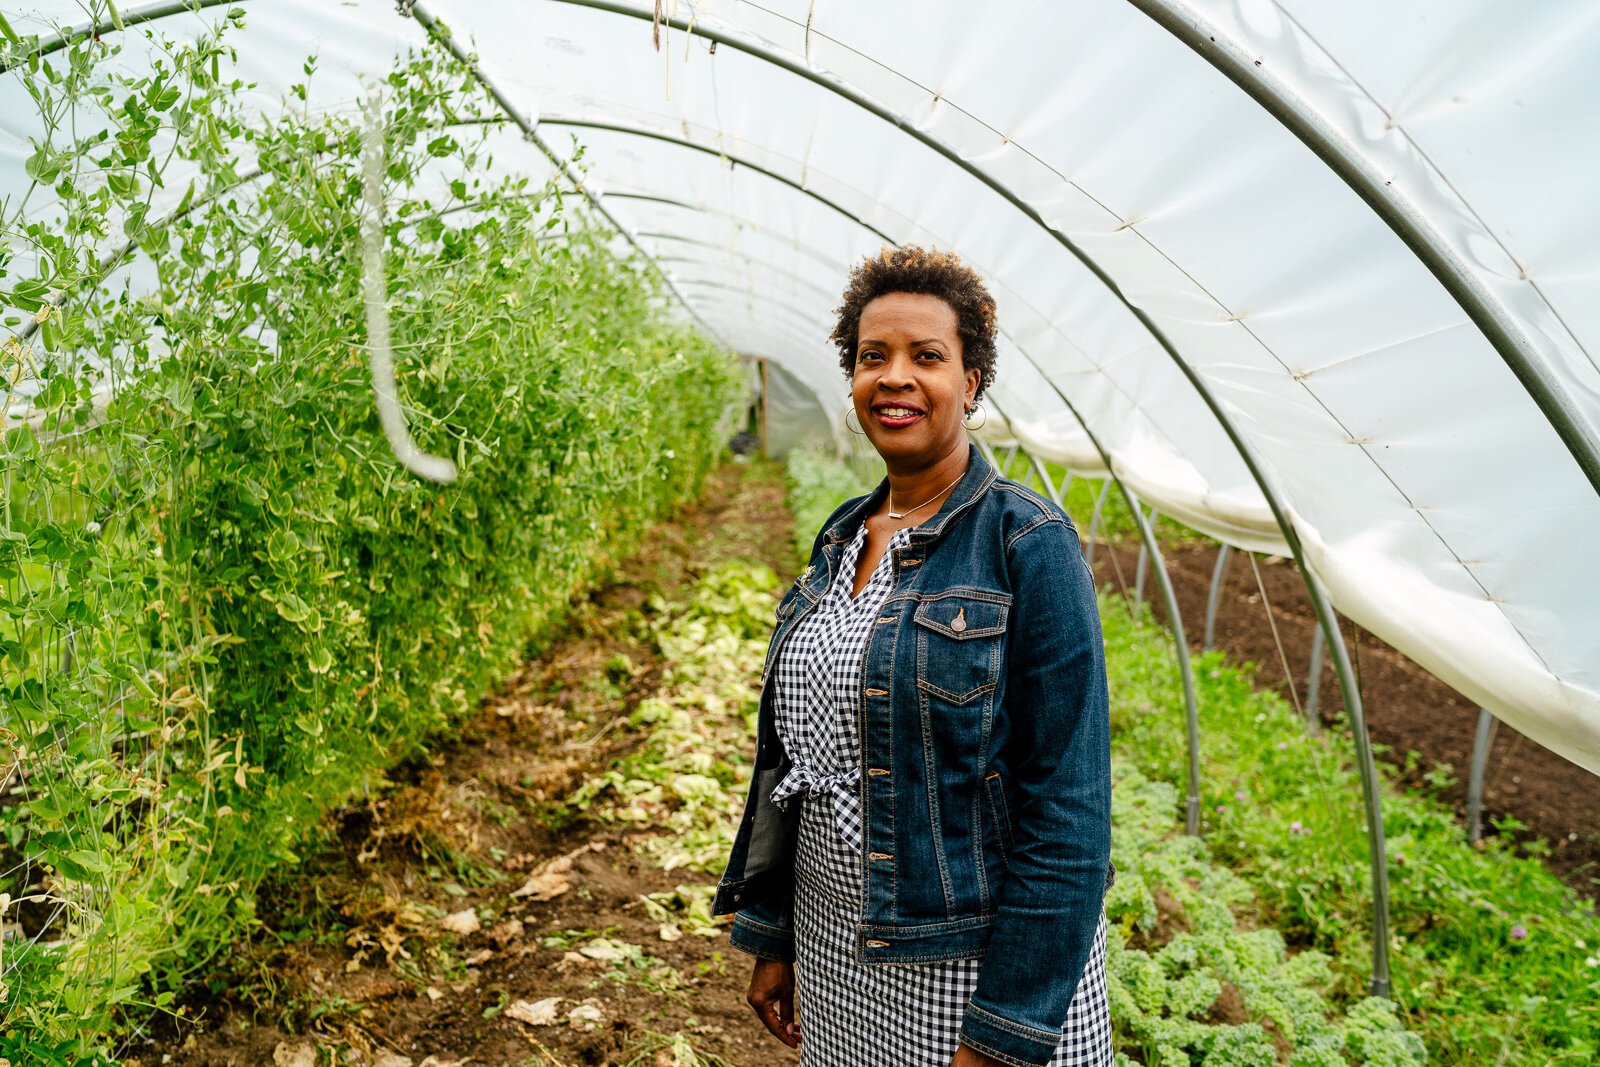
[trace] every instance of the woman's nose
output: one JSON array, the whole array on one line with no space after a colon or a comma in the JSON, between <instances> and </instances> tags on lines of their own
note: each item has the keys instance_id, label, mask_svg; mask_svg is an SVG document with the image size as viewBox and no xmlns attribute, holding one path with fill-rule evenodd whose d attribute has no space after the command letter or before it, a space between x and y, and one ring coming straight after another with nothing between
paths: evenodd
<instances>
[{"instance_id":1,"label":"woman's nose","mask_svg":"<svg viewBox=\"0 0 1600 1067\"><path fill-rule=\"evenodd\" d=\"M879 380L881 385L891 388L903 387L912 384L913 378L912 374L913 362L909 357L897 356L888 360Z\"/></svg>"}]
</instances>

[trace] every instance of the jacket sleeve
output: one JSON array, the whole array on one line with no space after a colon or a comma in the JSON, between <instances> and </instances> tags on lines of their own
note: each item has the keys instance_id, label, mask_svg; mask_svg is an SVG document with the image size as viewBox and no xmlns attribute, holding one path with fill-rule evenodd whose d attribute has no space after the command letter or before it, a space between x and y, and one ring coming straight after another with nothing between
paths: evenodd
<instances>
[{"instance_id":1,"label":"jacket sleeve","mask_svg":"<svg viewBox=\"0 0 1600 1067\"><path fill-rule=\"evenodd\" d=\"M757 904L736 913L730 935L730 943L736 948L753 956L784 963L794 963L795 953L792 906L792 877L783 891L771 894Z\"/></svg>"},{"instance_id":2,"label":"jacket sleeve","mask_svg":"<svg viewBox=\"0 0 1600 1067\"><path fill-rule=\"evenodd\" d=\"M977 986L963 1020L960 1040L977 1050L1016 1067L1047 1064L1060 1040L1062 1026L1086 966L1102 912L1110 854L1110 782L1109 715L1102 632L1092 576L1081 554L1075 529L1059 516L1042 517L1012 537L1006 548L1014 601L1008 637L1004 708L1010 732L1004 751L1018 800L1008 875L998 894L991 936Z\"/></svg>"}]
</instances>

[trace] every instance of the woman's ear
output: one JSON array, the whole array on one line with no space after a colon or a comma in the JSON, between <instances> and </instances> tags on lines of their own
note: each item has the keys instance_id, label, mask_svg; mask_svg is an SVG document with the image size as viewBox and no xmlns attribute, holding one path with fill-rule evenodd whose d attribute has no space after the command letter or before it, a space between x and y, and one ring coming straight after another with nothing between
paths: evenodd
<instances>
[{"instance_id":1,"label":"woman's ear","mask_svg":"<svg viewBox=\"0 0 1600 1067\"><path fill-rule=\"evenodd\" d=\"M969 408L973 405L978 387L981 382L981 372L976 368L968 368L965 373L965 398L964 407Z\"/></svg>"}]
</instances>

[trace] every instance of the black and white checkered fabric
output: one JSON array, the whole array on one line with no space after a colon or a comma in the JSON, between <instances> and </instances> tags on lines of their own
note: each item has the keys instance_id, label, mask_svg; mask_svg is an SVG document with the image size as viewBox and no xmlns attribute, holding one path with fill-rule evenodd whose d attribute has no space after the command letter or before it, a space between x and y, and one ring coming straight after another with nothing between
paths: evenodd
<instances>
[{"instance_id":1,"label":"black and white checkered fabric","mask_svg":"<svg viewBox=\"0 0 1600 1067\"><path fill-rule=\"evenodd\" d=\"M856 735L856 694L866 642L878 610L893 587L892 552L909 542L909 528L895 532L860 595L852 598L856 569L867 536L864 523L842 554L835 579L820 603L797 625L780 652L775 669L776 727L793 767L771 794L773 800L783 805L790 796L830 797L839 835L855 849L861 847L862 827L858 790L861 772Z\"/></svg>"},{"instance_id":2,"label":"black and white checkered fabric","mask_svg":"<svg viewBox=\"0 0 1600 1067\"><path fill-rule=\"evenodd\" d=\"M802 1033L800 1067L947 1067L956 1050L965 1009L977 985L981 961L969 960L867 967L854 960L854 923L861 911L862 863L860 852L839 839L825 804L807 797L803 807L797 848L795 908L797 1012ZM1106 919L1102 913L1089 958L1049 1067L1104 1067L1113 1063L1112 1031L1106 991Z\"/></svg>"},{"instance_id":3,"label":"black and white checkered fabric","mask_svg":"<svg viewBox=\"0 0 1600 1067\"><path fill-rule=\"evenodd\" d=\"M865 540L864 528L845 550L837 578L822 604L799 624L780 655L776 678L779 731L796 768L773 792L803 804L796 858L795 916L797 997L802 1036L800 1067L947 1067L958 1045L961 1022L978 979L981 960L865 967L854 959L855 927L862 913L863 868L858 758L855 737L856 692L866 635L894 581L887 551L858 599L851 601L856 562ZM1051 1067L1103 1067L1114 1062L1105 973L1106 919L1102 914L1088 964L1071 1005ZM892 537L890 550L907 540L907 530Z\"/></svg>"}]
</instances>

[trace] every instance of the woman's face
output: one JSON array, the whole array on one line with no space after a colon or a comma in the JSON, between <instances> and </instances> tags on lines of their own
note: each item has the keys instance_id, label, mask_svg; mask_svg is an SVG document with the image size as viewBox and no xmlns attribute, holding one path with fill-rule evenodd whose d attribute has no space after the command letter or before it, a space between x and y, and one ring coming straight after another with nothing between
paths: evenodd
<instances>
[{"instance_id":1,"label":"woman's face","mask_svg":"<svg viewBox=\"0 0 1600 1067\"><path fill-rule=\"evenodd\" d=\"M981 377L978 370L963 368L963 346L954 309L943 299L934 295L893 292L876 297L864 307L859 322L855 367L852 378L852 400L862 428L886 463L913 468L930 466L965 444L964 415L975 394Z\"/></svg>"}]
</instances>

